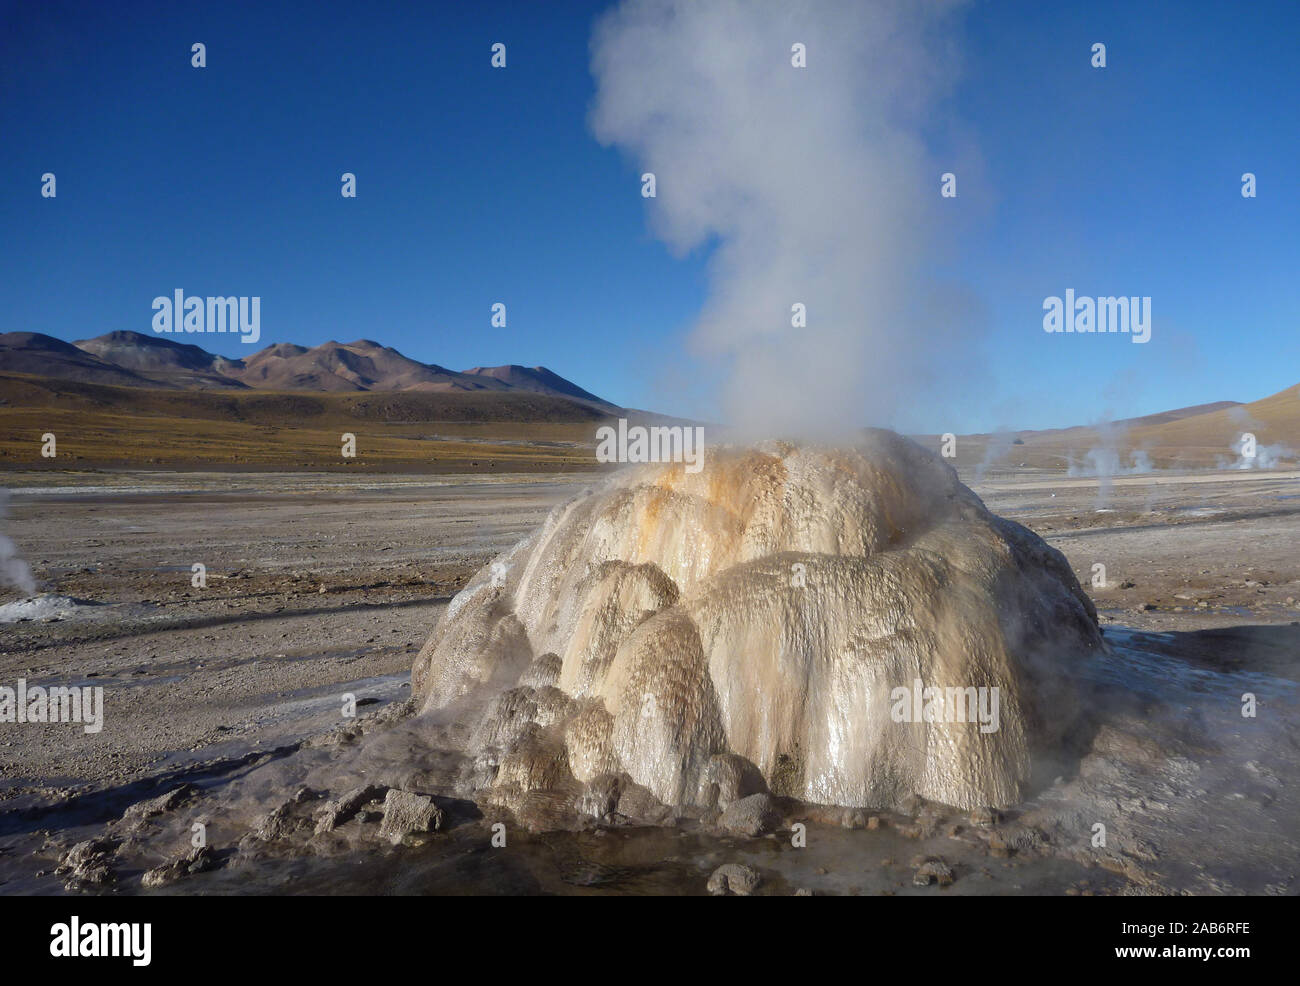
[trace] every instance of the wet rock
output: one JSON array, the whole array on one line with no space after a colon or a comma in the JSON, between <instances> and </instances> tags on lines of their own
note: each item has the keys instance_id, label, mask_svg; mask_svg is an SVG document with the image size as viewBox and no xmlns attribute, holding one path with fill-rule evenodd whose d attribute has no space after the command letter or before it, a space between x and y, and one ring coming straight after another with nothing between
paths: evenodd
<instances>
[{"instance_id":1,"label":"wet rock","mask_svg":"<svg viewBox=\"0 0 1300 986\"><path fill-rule=\"evenodd\" d=\"M533 790L519 793L512 799L510 806L515 816L516 823L531 832L580 831L591 827L594 823L590 816L579 815L574 808L574 796L572 792L549 790Z\"/></svg>"},{"instance_id":2,"label":"wet rock","mask_svg":"<svg viewBox=\"0 0 1300 986\"><path fill-rule=\"evenodd\" d=\"M852 809L844 810L841 820L842 827L851 830L864 829L867 825L867 815L864 811Z\"/></svg>"},{"instance_id":3,"label":"wet rock","mask_svg":"<svg viewBox=\"0 0 1300 986\"><path fill-rule=\"evenodd\" d=\"M951 867L939 857L927 857L917 865L913 878L914 885L921 886L926 886L936 882L941 886L947 886L952 884L955 878Z\"/></svg>"},{"instance_id":4,"label":"wet rock","mask_svg":"<svg viewBox=\"0 0 1300 986\"><path fill-rule=\"evenodd\" d=\"M340 798L327 803L319 819L315 829L316 833L327 833L350 820L368 803L383 797L389 789L384 785L367 785L349 791Z\"/></svg>"},{"instance_id":5,"label":"wet rock","mask_svg":"<svg viewBox=\"0 0 1300 986\"><path fill-rule=\"evenodd\" d=\"M283 840L295 834L302 829L311 827L310 822L295 810L301 805L321 798L320 792L304 785L298 787L290 797L278 804L258 820L252 831L241 840L241 845L246 846L254 842L274 842Z\"/></svg>"},{"instance_id":6,"label":"wet rock","mask_svg":"<svg viewBox=\"0 0 1300 986\"><path fill-rule=\"evenodd\" d=\"M576 804L579 813L599 819L603 819L616 812L619 801L620 791L619 778L613 775L602 775L585 784Z\"/></svg>"},{"instance_id":7,"label":"wet rock","mask_svg":"<svg viewBox=\"0 0 1300 986\"><path fill-rule=\"evenodd\" d=\"M443 824L443 813L434 803L431 797L394 789L389 789L385 799L380 834L394 844L400 843L406 835L427 833L441 828Z\"/></svg>"},{"instance_id":8,"label":"wet rock","mask_svg":"<svg viewBox=\"0 0 1300 986\"><path fill-rule=\"evenodd\" d=\"M629 818L641 821L647 821L661 813L665 806L646 788L636 784L627 783L622 786L617 806L617 812Z\"/></svg>"},{"instance_id":9,"label":"wet rock","mask_svg":"<svg viewBox=\"0 0 1300 986\"><path fill-rule=\"evenodd\" d=\"M113 882L115 878L112 868L113 844L109 839L90 839L74 845L61 859L55 873L65 877L65 887L70 890L94 886L102 886Z\"/></svg>"},{"instance_id":10,"label":"wet rock","mask_svg":"<svg viewBox=\"0 0 1300 986\"><path fill-rule=\"evenodd\" d=\"M728 863L718 867L709 878L707 885L708 892L715 896L731 895L746 896L750 895L761 885L761 876L757 871L743 864Z\"/></svg>"},{"instance_id":11,"label":"wet rock","mask_svg":"<svg viewBox=\"0 0 1300 986\"><path fill-rule=\"evenodd\" d=\"M1043 846L1043 836L1036 830L1020 824L1012 823L988 834L988 844L991 854L998 858L1009 858L1012 854L1034 852Z\"/></svg>"},{"instance_id":12,"label":"wet rock","mask_svg":"<svg viewBox=\"0 0 1300 986\"><path fill-rule=\"evenodd\" d=\"M149 888L164 886L186 876L215 869L218 863L216 855L210 846L195 847L184 856L147 872L142 876L142 886Z\"/></svg>"},{"instance_id":13,"label":"wet rock","mask_svg":"<svg viewBox=\"0 0 1300 986\"><path fill-rule=\"evenodd\" d=\"M755 794L735 802L728 806L719 819L719 825L724 829L735 834L751 837L756 837L775 830L780 822L780 817L775 810L771 796L766 794Z\"/></svg>"},{"instance_id":14,"label":"wet rock","mask_svg":"<svg viewBox=\"0 0 1300 986\"><path fill-rule=\"evenodd\" d=\"M705 783L717 785L716 807L724 811L732 804L753 795L767 793L767 786L758 768L748 760L733 754L720 754L711 758L705 770Z\"/></svg>"},{"instance_id":15,"label":"wet rock","mask_svg":"<svg viewBox=\"0 0 1300 986\"><path fill-rule=\"evenodd\" d=\"M290 834L296 829L298 820L293 817L291 804L286 802L277 806L258 820L251 834L252 838L259 841L268 842L278 841Z\"/></svg>"},{"instance_id":16,"label":"wet rock","mask_svg":"<svg viewBox=\"0 0 1300 986\"><path fill-rule=\"evenodd\" d=\"M140 802L129 807L121 820L126 823L143 821L174 810L194 799L199 793L199 789L192 784L187 783L155 798Z\"/></svg>"}]
</instances>

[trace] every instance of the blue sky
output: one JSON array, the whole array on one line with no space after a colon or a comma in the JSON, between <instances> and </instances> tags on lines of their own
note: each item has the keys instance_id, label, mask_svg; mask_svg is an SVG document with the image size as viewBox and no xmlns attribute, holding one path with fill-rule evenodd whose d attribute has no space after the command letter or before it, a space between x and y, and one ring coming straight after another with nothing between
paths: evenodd
<instances>
[{"instance_id":1,"label":"blue sky","mask_svg":"<svg viewBox=\"0 0 1300 986\"><path fill-rule=\"evenodd\" d=\"M610 400L674 413L709 415L709 387L684 342L708 294L707 248L676 257L649 231L636 163L592 138L586 117L593 98L588 45L592 24L608 2L341 5L86 3L6 3L0 18L0 330L45 332L71 341L121 328L149 332L152 298L171 293L260 295L263 344L372 338L418 359L457 368L504 363L543 364ZM985 327L974 387L949 402L899 410L898 427L954 432L1067 425L1221 399L1254 400L1300 381L1300 63L1298 3L1080 3L972 2L959 20L960 78L926 135L935 161L960 161L958 191L932 260L935 272L969 298ZM1084 295L1151 295L1153 341L1048 335L1041 330L1042 300L1071 288ZM210 335L183 339L235 357L257 348ZM357 174L358 198L340 198L339 175ZM492 70L489 47L508 44L508 69ZM1107 43L1108 68L1088 65L1092 42ZM57 174L58 199L40 197L40 175ZM1241 173L1257 173L1258 198L1240 196ZM190 68L190 45L206 43L208 67ZM508 304L508 327L490 326L490 305Z\"/></svg>"}]
</instances>

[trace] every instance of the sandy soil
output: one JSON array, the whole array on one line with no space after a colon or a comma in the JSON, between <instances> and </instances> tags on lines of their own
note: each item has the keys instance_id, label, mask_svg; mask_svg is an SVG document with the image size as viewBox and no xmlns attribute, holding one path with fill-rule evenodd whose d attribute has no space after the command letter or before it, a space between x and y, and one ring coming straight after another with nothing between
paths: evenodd
<instances>
[{"instance_id":1,"label":"sandy soil","mask_svg":"<svg viewBox=\"0 0 1300 986\"><path fill-rule=\"evenodd\" d=\"M445 835L405 847L267 856L256 869L228 867L172 885L168 892L296 891L630 893L702 893L709 871L721 862L747 862L764 874L763 892L876 893L1295 893L1298 829L1297 688L1300 665L1300 483L1296 474L1233 472L1094 480L999 475L973 485L993 511L1028 525L1065 553L1095 602L1114 655L1100 666L1080 670L1104 712L1083 758L992 830L938 806L920 806L912 817L845 817L803 813L809 847L793 850L788 830L754 840L729 838L681 819L677 827L513 835L508 854L490 850L483 817L467 807ZM411 662L447 601L478 567L540 523L549 508L597 479L588 475L447 477L168 473L14 473L4 529L33 567L43 593L71 599L61 619L0 623L0 684L103 684L107 706L103 732L88 736L75 725L0 724L0 892L63 892L66 880L53 872L61 855L139 801L189 781L208 791L235 789L258 764L283 760L276 784L297 784L337 751L305 740L352 723L341 715L345 693L356 695L362 716L396 708L407 693ZM959 876L949 888L912 884L916 859L941 855ZM1260 717L1241 719L1242 691L1260 695ZM1097 821L1111 831L1110 848L1097 849L1088 839ZM139 891L138 875L128 866L117 887ZM190 585L195 562L207 567L207 587ZM1105 565L1105 582L1093 585L1096 564Z\"/></svg>"}]
</instances>

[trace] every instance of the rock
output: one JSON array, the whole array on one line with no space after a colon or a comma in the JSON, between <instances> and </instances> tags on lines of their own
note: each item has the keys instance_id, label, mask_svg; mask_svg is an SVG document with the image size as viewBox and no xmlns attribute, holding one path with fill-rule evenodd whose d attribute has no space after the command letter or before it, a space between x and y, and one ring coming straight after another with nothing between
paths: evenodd
<instances>
[{"instance_id":1,"label":"rock","mask_svg":"<svg viewBox=\"0 0 1300 986\"><path fill-rule=\"evenodd\" d=\"M546 771L523 764L507 744L515 728L543 726L555 736L538 763L561 764L578 784L603 774L625 775L666 806L731 809L730 783L739 802L758 795L744 765L757 765L768 792L809 803L882 807L910 792L929 801L964 808L1023 800L1035 751L1057 752L1076 725L1072 678L1054 672L1063 662L1103 650L1095 609L1063 555L1024 526L993 516L941 457L896 434L869 429L849 449L771 441L751 447L710 447L702 470L684 470L682 463L652 463L626 470L555 509L542 529L477 573L449 606L413 665L411 690L422 711L464 709L473 736L497 739L508 781L527 791L568 790ZM897 743L897 731L865 729L861 697L888 677L900 656L896 637L878 632L881 613L908 613L912 681L1003 682L1000 729L987 733L924 720L911 725L907 744Z\"/></svg>"},{"instance_id":2,"label":"rock","mask_svg":"<svg viewBox=\"0 0 1300 986\"><path fill-rule=\"evenodd\" d=\"M110 840L100 839L90 839L74 845L61 859L54 872L65 877L65 886L71 890L86 886L102 886L114 881L115 877L111 867L114 847Z\"/></svg>"},{"instance_id":3,"label":"rock","mask_svg":"<svg viewBox=\"0 0 1300 986\"><path fill-rule=\"evenodd\" d=\"M218 861L215 851L209 846L193 848L185 857L187 873L191 874L208 871L217 867Z\"/></svg>"},{"instance_id":4,"label":"rock","mask_svg":"<svg viewBox=\"0 0 1300 986\"><path fill-rule=\"evenodd\" d=\"M755 794L732 803L722 814L719 820L720 827L735 834L751 837L756 837L775 830L780 823L780 819L774 808L771 796L766 794Z\"/></svg>"},{"instance_id":5,"label":"rock","mask_svg":"<svg viewBox=\"0 0 1300 986\"><path fill-rule=\"evenodd\" d=\"M156 888L175 881L181 875L177 872L176 863L172 862L148 871L143 874L141 880L142 886L146 888Z\"/></svg>"},{"instance_id":6,"label":"rock","mask_svg":"<svg viewBox=\"0 0 1300 986\"><path fill-rule=\"evenodd\" d=\"M257 822L252 832L241 841L250 840L273 842L281 840L293 834L300 829L309 826L309 822L294 811L296 807L308 802L319 799L321 793L307 786L299 786L291 796L278 804Z\"/></svg>"},{"instance_id":7,"label":"rock","mask_svg":"<svg viewBox=\"0 0 1300 986\"><path fill-rule=\"evenodd\" d=\"M632 819L643 821L647 820L653 815L657 815L664 807L647 788L634 784L625 784L621 787L616 811L620 814Z\"/></svg>"},{"instance_id":8,"label":"rock","mask_svg":"<svg viewBox=\"0 0 1300 986\"><path fill-rule=\"evenodd\" d=\"M385 800L380 834L394 844L400 843L406 834L421 834L440 829L443 824L443 814L430 797L389 788Z\"/></svg>"},{"instance_id":9,"label":"rock","mask_svg":"<svg viewBox=\"0 0 1300 986\"><path fill-rule=\"evenodd\" d=\"M217 865L217 856L210 846L195 847L183 857L146 872L142 877L142 886L149 888L159 887L173 882L185 876L214 869Z\"/></svg>"},{"instance_id":10,"label":"rock","mask_svg":"<svg viewBox=\"0 0 1300 986\"><path fill-rule=\"evenodd\" d=\"M603 819L616 812L619 801L620 785L618 777L606 774L598 776L586 784L575 805L577 812L599 819Z\"/></svg>"},{"instance_id":11,"label":"rock","mask_svg":"<svg viewBox=\"0 0 1300 986\"><path fill-rule=\"evenodd\" d=\"M131 805L123 815L122 821L127 823L143 821L171 811L192 800L199 793L199 789L192 784L187 783L157 797Z\"/></svg>"},{"instance_id":12,"label":"rock","mask_svg":"<svg viewBox=\"0 0 1300 986\"><path fill-rule=\"evenodd\" d=\"M841 826L847 829L854 830L865 828L868 824L867 815L864 811L851 809L844 812L841 821Z\"/></svg>"},{"instance_id":13,"label":"rock","mask_svg":"<svg viewBox=\"0 0 1300 986\"><path fill-rule=\"evenodd\" d=\"M255 827L252 834L255 839L266 842L272 842L277 841L289 834L297 827L296 822L291 813L291 802L286 802L277 806L260 818Z\"/></svg>"},{"instance_id":14,"label":"rock","mask_svg":"<svg viewBox=\"0 0 1300 986\"><path fill-rule=\"evenodd\" d=\"M757 871L743 864L728 863L718 867L709 878L707 885L708 892L715 896L730 895L746 896L751 895L761 883L761 876Z\"/></svg>"},{"instance_id":15,"label":"rock","mask_svg":"<svg viewBox=\"0 0 1300 986\"><path fill-rule=\"evenodd\" d=\"M1041 848L1042 837L1036 830L1018 823L1011 823L1002 829L991 832L988 837L988 844L993 855L1006 858L1013 853L1031 852Z\"/></svg>"},{"instance_id":16,"label":"rock","mask_svg":"<svg viewBox=\"0 0 1300 986\"><path fill-rule=\"evenodd\" d=\"M724 811L732 804L749 796L767 793L767 786L758 768L746 759L732 754L720 754L711 758L705 770L705 783L717 785L716 807Z\"/></svg>"},{"instance_id":17,"label":"rock","mask_svg":"<svg viewBox=\"0 0 1300 986\"><path fill-rule=\"evenodd\" d=\"M316 826L316 833L327 833L350 820L369 802L383 797L389 789L384 785L367 785L352 790L336 800L327 803Z\"/></svg>"},{"instance_id":18,"label":"rock","mask_svg":"<svg viewBox=\"0 0 1300 986\"><path fill-rule=\"evenodd\" d=\"M929 857L918 866L913 877L913 884L920 886L926 886L933 882L937 882L941 886L951 885L954 881L954 875L951 867L938 857Z\"/></svg>"}]
</instances>

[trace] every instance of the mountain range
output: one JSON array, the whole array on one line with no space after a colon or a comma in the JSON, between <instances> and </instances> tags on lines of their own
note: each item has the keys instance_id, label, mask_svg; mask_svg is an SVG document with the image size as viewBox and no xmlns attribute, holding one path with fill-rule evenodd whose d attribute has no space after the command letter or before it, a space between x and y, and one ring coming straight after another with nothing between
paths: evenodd
<instances>
[{"instance_id":1,"label":"mountain range","mask_svg":"<svg viewBox=\"0 0 1300 986\"><path fill-rule=\"evenodd\" d=\"M30 374L88 384L190 390L246 390L327 392L520 392L564 398L606 412L620 409L544 367L512 365L455 370L410 359L392 348L364 338L350 343L327 342L311 348L289 343L275 343L243 359L231 359L210 353L198 346L131 331L118 331L70 343L37 332L0 333L0 372Z\"/></svg>"}]
</instances>

